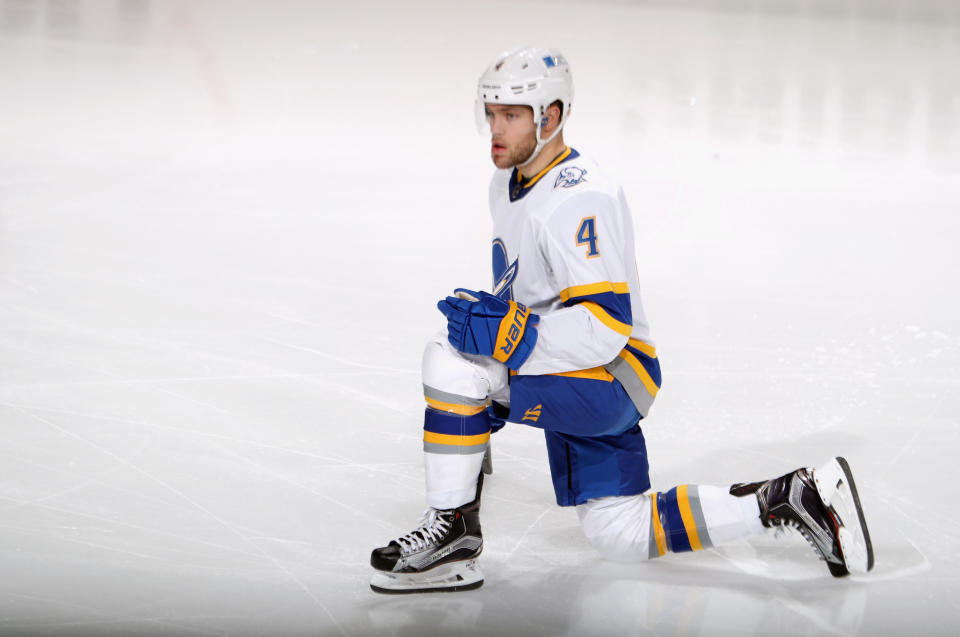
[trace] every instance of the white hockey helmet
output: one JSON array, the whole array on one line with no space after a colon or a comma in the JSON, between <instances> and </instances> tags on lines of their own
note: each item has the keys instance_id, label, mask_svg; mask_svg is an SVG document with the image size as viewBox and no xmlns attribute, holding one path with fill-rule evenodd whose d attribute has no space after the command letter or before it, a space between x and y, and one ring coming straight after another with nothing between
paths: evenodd
<instances>
[{"instance_id":1,"label":"white hockey helmet","mask_svg":"<svg viewBox=\"0 0 960 637\"><path fill-rule=\"evenodd\" d=\"M492 62L479 79L476 107L478 130L483 134L489 132L485 105L489 103L531 106L536 127L537 148L524 165L533 161L543 147L559 133L568 119L572 106L574 91L571 70L565 58L558 50L530 47L518 47L501 54ZM541 130L548 107L558 100L563 103L559 127L546 139L541 139Z\"/></svg>"}]
</instances>

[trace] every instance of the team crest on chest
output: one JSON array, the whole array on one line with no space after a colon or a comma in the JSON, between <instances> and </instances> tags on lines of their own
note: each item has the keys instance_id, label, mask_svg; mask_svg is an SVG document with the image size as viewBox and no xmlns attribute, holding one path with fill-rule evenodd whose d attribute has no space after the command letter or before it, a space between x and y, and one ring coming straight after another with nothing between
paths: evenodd
<instances>
[{"instance_id":1,"label":"team crest on chest","mask_svg":"<svg viewBox=\"0 0 960 637\"><path fill-rule=\"evenodd\" d=\"M512 264L508 259L506 246L500 238L494 238L492 247L494 286L492 293L497 296L505 300L513 300L513 296L512 287L518 272L518 259L514 259Z\"/></svg>"},{"instance_id":2,"label":"team crest on chest","mask_svg":"<svg viewBox=\"0 0 960 637\"><path fill-rule=\"evenodd\" d=\"M569 166L562 169L556 180L554 188L560 187L569 188L577 185L582 182L586 181L585 176L587 172L586 170L575 166Z\"/></svg>"}]
</instances>

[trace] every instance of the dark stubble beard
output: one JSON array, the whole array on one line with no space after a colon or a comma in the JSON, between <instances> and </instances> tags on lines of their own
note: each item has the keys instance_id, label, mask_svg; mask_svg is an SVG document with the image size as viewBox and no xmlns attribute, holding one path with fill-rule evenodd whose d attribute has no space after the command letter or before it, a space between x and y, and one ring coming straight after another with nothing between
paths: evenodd
<instances>
[{"instance_id":1,"label":"dark stubble beard","mask_svg":"<svg viewBox=\"0 0 960 637\"><path fill-rule=\"evenodd\" d=\"M528 161L536 149L537 143L535 136L532 136L531 138L517 146L508 156L509 167L516 167L521 165Z\"/></svg>"}]
</instances>

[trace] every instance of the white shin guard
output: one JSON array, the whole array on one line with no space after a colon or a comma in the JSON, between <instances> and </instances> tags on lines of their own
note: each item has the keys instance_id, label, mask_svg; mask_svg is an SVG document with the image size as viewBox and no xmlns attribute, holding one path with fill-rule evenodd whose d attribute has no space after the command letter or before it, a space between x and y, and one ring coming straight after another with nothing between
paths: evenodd
<instances>
[{"instance_id":1,"label":"white shin guard","mask_svg":"<svg viewBox=\"0 0 960 637\"><path fill-rule=\"evenodd\" d=\"M484 454L476 453L468 455L425 453L425 466L427 505L440 510L453 508L472 501L476 495L477 480L481 470Z\"/></svg>"}]
</instances>

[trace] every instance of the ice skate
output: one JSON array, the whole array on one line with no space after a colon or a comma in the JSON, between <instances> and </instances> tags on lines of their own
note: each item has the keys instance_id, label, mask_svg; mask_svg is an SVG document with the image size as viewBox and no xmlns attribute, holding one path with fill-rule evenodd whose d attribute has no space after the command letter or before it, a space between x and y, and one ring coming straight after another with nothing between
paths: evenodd
<instances>
[{"instance_id":1,"label":"ice skate","mask_svg":"<svg viewBox=\"0 0 960 637\"><path fill-rule=\"evenodd\" d=\"M762 523L768 527L794 527L816 549L834 577L842 577L852 573L862 574L872 569L874 562L873 550L855 484L848 464L843 457L835 457L817 469L802 468L778 478L763 482L733 485L730 490L733 495L744 496L754 492L759 502Z\"/></svg>"},{"instance_id":2,"label":"ice skate","mask_svg":"<svg viewBox=\"0 0 960 637\"><path fill-rule=\"evenodd\" d=\"M370 582L371 587L375 592L393 594L467 590L480 587L483 582L483 576L476 561L482 550L483 543L479 517L481 475L478 482L477 495L473 502L448 510L427 509L417 529L371 552L371 564L376 570Z\"/></svg>"}]
</instances>

